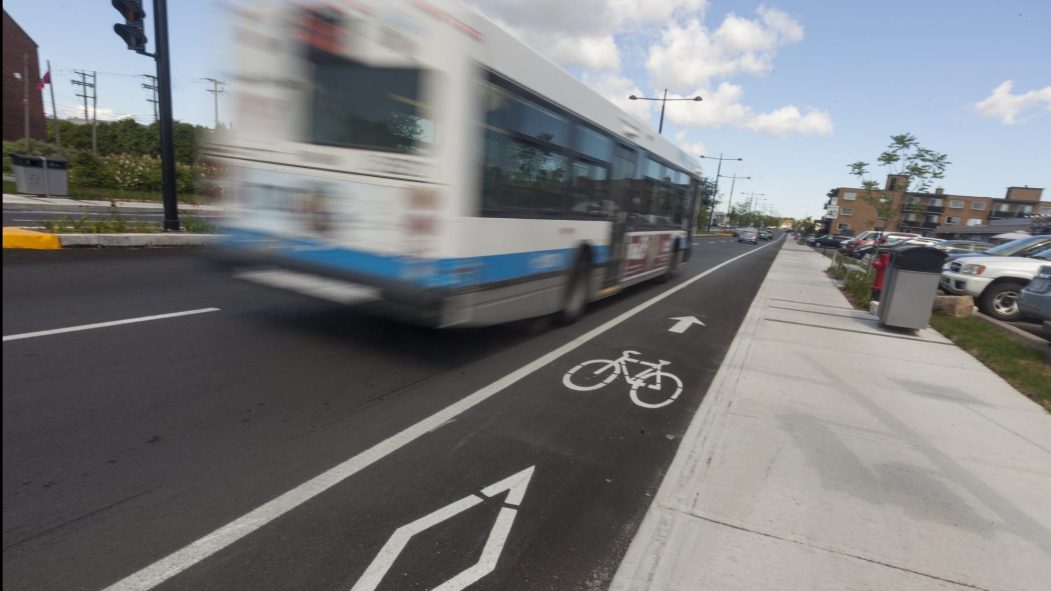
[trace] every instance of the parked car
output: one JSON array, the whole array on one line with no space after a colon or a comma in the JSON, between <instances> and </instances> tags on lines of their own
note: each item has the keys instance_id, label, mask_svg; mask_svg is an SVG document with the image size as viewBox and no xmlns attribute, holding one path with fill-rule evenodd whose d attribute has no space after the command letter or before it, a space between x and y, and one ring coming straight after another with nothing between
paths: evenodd
<instances>
[{"instance_id":1,"label":"parked car","mask_svg":"<svg viewBox=\"0 0 1051 591\"><path fill-rule=\"evenodd\" d=\"M749 228L744 228L739 230L738 237L738 242L749 242L753 244L758 244L758 233L755 229Z\"/></svg>"},{"instance_id":2,"label":"parked car","mask_svg":"<svg viewBox=\"0 0 1051 591\"><path fill-rule=\"evenodd\" d=\"M1051 265L1042 265L1036 274L1026 287L1022 290L1018 301L1019 307L1024 314L1040 320L1044 323L1045 333L1051 326Z\"/></svg>"},{"instance_id":3,"label":"parked car","mask_svg":"<svg viewBox=\"0 0 1051 591\"><path fill-rule=\"evenodd\" d=\"M772 239L773 235L771 231L763 229L765 230L759 230L758 235L760 239L768 241Z\"/></svg>"},{"instance_id":4,"label":"parked car","mask_svg":"<svg viewBox=\"0 0 1051 591\"><path fill-rule=\"evenodd\" d=\"M936 246L945 240L935 238L927 237L920 237L906 240L904 242L908 244L919 246L926 246L931 247Z\"/></svg>"},{"instance_id":5,"label":"parked car","mask_svg":"<svg viewBox=\"0 0 1051 591\"><path fill-rule=\"evenodd\" d=\"M1051 235L1033 236L1007 242L988 249L983 252L964 252L950 253L947 260L951 261L963 258L977 256L1023 256L1040 251L1051 246Z\"/></svg>"},{"instance_id":6,"label":"parked car","mask_svg":"<svg viewBox=\"0 0 1051 591\"><path fill-rule=\"evenodd\" d=\"M805 241L807 246L813 246L817 238L817 236L813 234L809 234L805 236Z\"/></svg>"},{"instance_id":7,"label":"parked car","mask_svg":"<svg viewBox=\"0 0 1051 591\"><path fill-rule=\"evenodd\" d=\"M984 256L970 257L947 262L940 277L940 288L949 293L959 295L972 295L982 312L996 319L1010 321L1021 319L1024 313L1019 307L1018 300L1021 292L1051 258L1051 245L1041 251L1025 256Z\"/></svg>"},{"instance_id":8,"label":"parked car","mask_svg":"<svg viewBox=\"0 0 1051 591\"><path fill-rule=\"evenodd\" d=\"M814 243L814 247L833 248L838 248L843 243L853 238L853 236L825 235L816 239Z\"/></svg>"},{"instance_id":9,"label":"parked car","mask_svg":"<svg viewBox=\"0 0 1051 591\"><path fill-rule=\"evenodd\" d=\"M866 231L846 243L841 251L843 254L859 259L863 258L873 250L877 244L891 246L904 240L921 238L921 236L913 233L895 232Z\"/></svg>"},{"instance_id":10,"label":"parked car","mask_svg":"<svg viewBox=\"0 0 1051 591\"><path fill-rule=\"evenodd\" d=\"M945 240L940 243L933 246L933 247L950 255L963 252L972 252L981 253L987 251L995 245L984 242L964 240Z\"/></svg>"}]
</instances>

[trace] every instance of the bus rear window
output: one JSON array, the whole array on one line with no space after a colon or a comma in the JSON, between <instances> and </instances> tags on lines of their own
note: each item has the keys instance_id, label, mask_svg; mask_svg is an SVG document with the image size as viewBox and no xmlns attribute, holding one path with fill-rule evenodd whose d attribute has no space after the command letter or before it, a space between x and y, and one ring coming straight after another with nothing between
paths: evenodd
<instances>
[{"instance_id":1,"label":"bus rear window","mask_svg":"<svg viewBox=\"0 0 1051 591\"><path fill-rule=\"evenodd\" d=\"M433 122L424 117L425 108L420 100L421 70L411 68L385 68L371 67L332 55L324 55L315 59L312 119L309 141L316 144L415 154L428 154L435 138Z\"/></svg>"}]
</instances>

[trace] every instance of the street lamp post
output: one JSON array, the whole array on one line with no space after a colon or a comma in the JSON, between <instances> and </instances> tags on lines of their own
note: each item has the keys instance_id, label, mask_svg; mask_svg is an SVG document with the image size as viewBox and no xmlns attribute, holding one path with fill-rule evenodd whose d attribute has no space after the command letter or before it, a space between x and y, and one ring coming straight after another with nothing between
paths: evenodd
<instances>
[{"instance_id":1,"label":"street lamp post","mask_svg":"<svg viewBox=\"0 0 1051 591\"><path fill-rule=\"evenodd\" d=\"M670 100L675 101L693 101L697 102L702 101L702 97L698 95L692 98L679 98L667 99L667 89L664 89L662 98L638 97L634 95L628 96L629 100L647 100L660 101L662 102L658 134L662 134L663 122L666 102Z\"/></svg>"},{"instance_id":2,"label":"street lamp post","mask_svg":"<svg viewBox=\"0 0 1051 591\"><path fill-rule=\"evenodd\" d=\"M708 220L707 231L711 231L714 218L715 208L718 196L718 180L721 174L721 165L724 160L731 160L742 161L744 158L724 158L722 153L720 153L718 158L714 157L700 155L700 158L705 159L713 159L718 160L717 172L714 189L714 197L712 205L712 210Z\"/></svg>"},{"instance_id":3,"label":"street lamp post","mask_svg":"<svg viewBox=\"0 0 1051 591\"><path fill-rule=\"evenodd\" d=\"M721 178L732 178L731 190L728 202L728 215L732 214L732 202L735 183L738 178L745 180L750 180L751 176L739 177L735 174L731 176L725 176Z\"/></svg>"},{"instance_id":4,"label":"street lamp post","mask_svg":"<svg viewBox=\"0 0 1051 591\"><path fill-rule=\"evenodd\" d=\"M761 196L765 196L765 194L751 192L753 193L742 193L749 196L749 204L748 209L750 218L755 218L756 201L756 197Z\"/></svg>"}]
</instances>

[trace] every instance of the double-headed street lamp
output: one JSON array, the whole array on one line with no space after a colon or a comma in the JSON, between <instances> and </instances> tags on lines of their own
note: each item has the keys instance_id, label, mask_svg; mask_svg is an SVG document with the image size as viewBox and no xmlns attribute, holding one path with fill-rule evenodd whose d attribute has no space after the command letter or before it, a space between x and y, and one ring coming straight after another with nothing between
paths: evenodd
<instances>
[{"instance_id":1,"label":"double-headed street lamp","mask_svg":"<svg viewBox=\"0 0 1051 591\"><path fill-rule=\"evenodd\" d=\"M693 101L697 102L702 101L702 96L696 96L692 98L679 98L667 99L667 89L664 89L663 96L662 98L658 98L638 97L634 95L628 96L629 100L648 100L661 101L662 105L658 133L662 134L663 123L665 108L665 103L670 100L675 101Z\"/></svg>"},{"instance_id":2,"label":"double-headed street lamp","mask_svg":"<svg viewBox=\"0 0 1051 591\"><path fill-rule=\"evenodd\" d=\"M714 157L702 155L698 156L703 159L713 159L718 160L717 173L715 183L711 214L708 223L707 231L711 232L711 227L713 223L716 203L718 196L718 180L721 174L721 165L724 160L731 160L742 161L744 158L724 158L722 152L718 157Z\"/></svg>"}]
</instances>

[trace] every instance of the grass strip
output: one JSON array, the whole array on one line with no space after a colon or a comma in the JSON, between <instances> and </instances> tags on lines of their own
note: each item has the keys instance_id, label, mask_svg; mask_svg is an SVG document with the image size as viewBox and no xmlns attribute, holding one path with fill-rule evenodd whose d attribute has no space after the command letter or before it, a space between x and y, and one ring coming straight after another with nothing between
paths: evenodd
<instances>
[{"instance_id":1,"label":"grass strip","mask_svg":"<svg viewBox=\"0 0 1051 591\"><path fill-rule=\"evenodd\" d=\"M930 320L931 326L980 361L1021 392L1051 412L1051 366L1040 353L1016 341L998 329L976 318L956 318L934 313Z\"/></svg>"}]
</instances>

